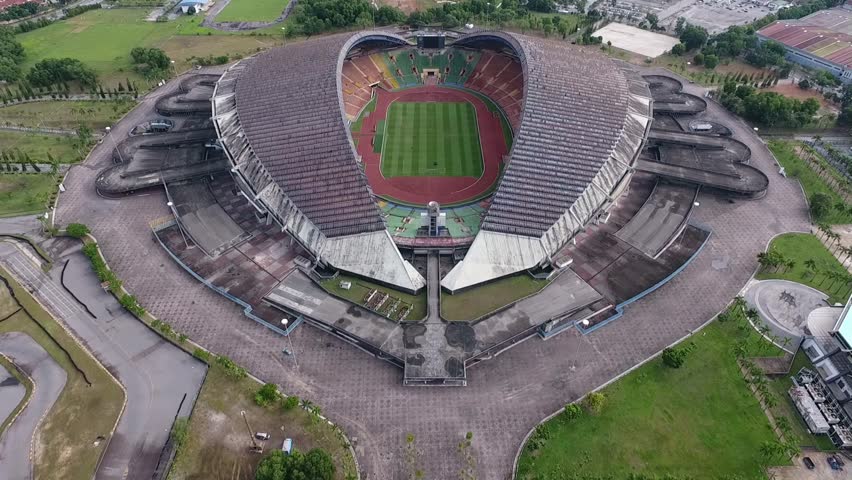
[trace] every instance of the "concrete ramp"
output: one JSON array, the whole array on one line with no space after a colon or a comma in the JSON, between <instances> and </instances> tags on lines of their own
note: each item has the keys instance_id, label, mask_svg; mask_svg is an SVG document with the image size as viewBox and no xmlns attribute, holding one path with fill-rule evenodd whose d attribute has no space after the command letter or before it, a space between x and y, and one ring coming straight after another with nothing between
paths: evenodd
<instances>
[{"instance_id":1,"label":"concrete ramp","mask_svg":"<svg viewBox=\"0 0 852 480\"><path fill-rule=\"evenodd\" d=\"M247 239L249 235L238 225L234 221L220 205L212 194L206 180L197 180L166 185L166 192L169 199L173 204L173 212L177 214L177 219L186 235L209 256L214 257L235 245Z\"/></svg>"},{"instance_id":2,"label":"concrete ramp","mask_svg":"<svg viewBox=\"0 0 852 480\"><path fill-rule=\"evenodd\" d=\"M657 183L652 193L634 217L615 234L617 238L629 244L651 258L656 258L674 239L683 230L691 213L699 188L693 185L662 183Z\"/></svg>"}]
</instances>

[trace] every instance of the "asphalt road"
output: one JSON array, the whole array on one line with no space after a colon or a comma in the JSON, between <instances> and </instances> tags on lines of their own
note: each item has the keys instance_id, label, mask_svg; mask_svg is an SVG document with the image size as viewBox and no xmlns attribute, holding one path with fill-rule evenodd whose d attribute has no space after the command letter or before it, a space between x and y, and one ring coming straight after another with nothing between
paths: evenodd
<instances>
[{"instance_id":1,"label":"asphalt road","mask_svg":"<svg viewBox=\"0 0 852 480\"><path fill-rule=\"evenodd\" d=\"M0 335L0 351L10 359L34 381L35 388L29 403L0 439L0 476L5 480L22 480L32 478L32 466L30 459L33 436L44 414L51 408L63 389L67 379L66 373L37 342L27 335L19 332L13 332Z\"/></svg>"},{"instance_id":2,"label":"asphalt road","mask_svg":"<svg viewBox=\"0 0 852 480\"><path fill-rule=\"evenodd\" d=\"M5 421L23 399L26 393L25 387L4 367L0 365L0 423Z\"/></svg>"},{"instance_id":3,"label":"asphalt road","mask_svg":"<svg viewBox=\"0 0 852 480\"><path fill-rule=\"evenodd\" d=\"M97 473L96 479L150 479L155 470L175 416L188 416L204 379L206 366L163 339L124 310L113 297L102 289L86 258L80 253L78 248L66 249L66 256L54 259L56 266L47 275L16 250L0 247L0 262L9 267L17 278L36 291L36 295L75 335L121 383L127 391L127 405ZM97 318L93 318L63 287L61 281L62 265L69 260L65 275L65 283Z\"/></svg>"}]
</instances>

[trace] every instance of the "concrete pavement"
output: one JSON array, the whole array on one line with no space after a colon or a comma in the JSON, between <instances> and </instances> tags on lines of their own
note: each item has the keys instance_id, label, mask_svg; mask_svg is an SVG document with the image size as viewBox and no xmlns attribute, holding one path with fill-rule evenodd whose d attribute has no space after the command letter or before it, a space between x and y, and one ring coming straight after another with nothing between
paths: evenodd
<instances>
[{"instance_id":1,"label":"concrete pavement","mask_svg":"<svg viewBox=\"0 0 852 480\"><path fill-rule=\"evenodd\" d=\"M761 281L753 280L746 286L743 296L747 304L758 311L760 317L770 329L770 333L778 338L783 349L790 351L797 348L805 333L808 315L817 308L828 306L828 296L821 292L805 285L790 281L782 280L765 280ZM784 342L784 338L790 339Z\"/></svg>"},{"instance_id":2,"label":"concrete pavement","mask_svg":"<svg viewBox=\"0 0 852 480\"><path fill-rule=\"evenodd\" d=\"M0 423L4 422L12 413L24 398L26 390L23 384L4 367L0 365Z\"/></svg>"},{"instance_id":3,"label":"concrete pavement","mask_svg":"<svg viewBox=\"0 0 852 480\"><path fill-rule=\"evenodd\" d=\"M84 164L71 169L56 217L61 223L84 222L94 231L111 266L148 310L216 353L229 356L265 381L279 383L285 391L314 401L356 441L355 448L366 480L406 478L404 455L406 433L413 433L421 453L426 478L455 478L463 464L456 447L468 430L474 433L472 451L478 465L479 479L510 479L513 459L526 433L546 415L635 366L708 321L733 298L757 268L756 256L777 233L808 230L807 209L797 182L779 176L768 151L751 129L711 101L707 109L733 130L733 136L753 150L750 163L770 176L768 195L758 200L731 202L703 192L691 218L713 229L713 234L701 254L674 280L627 308L622 318L586 336L560 335L545 342L533 338L490 361L479 364L466 388L410 388L400 385L400 370L313 328L298 328L291 337L298 356L298 369L278 359L286 340L245 318L238 307L200 284L173 262L151 237L149 222L170 215L162 192L113 200L98 198L93 187L98 170L111 162L102 144ZM702 91L684 80L686 92L701 95ZM145 104L130 114L137 119L145 118Z\"/></svg>"},{"instance_id":4,"label":"concrete pavement","mask_svg":"<svg viewBox=\"0 0 852 480\"><path fill-rule=\"evenodd\" d=\"M32 379L35 386L32 396L28 404L15 421L0 438L0 471L4 480L27 480L32 478L31 450L33 436L44 415L50 410L64 388L67 378L67 374L38 343L26 334L17 331L0 335L0 352L5 355Z\"/></svg>"}]
</instances>

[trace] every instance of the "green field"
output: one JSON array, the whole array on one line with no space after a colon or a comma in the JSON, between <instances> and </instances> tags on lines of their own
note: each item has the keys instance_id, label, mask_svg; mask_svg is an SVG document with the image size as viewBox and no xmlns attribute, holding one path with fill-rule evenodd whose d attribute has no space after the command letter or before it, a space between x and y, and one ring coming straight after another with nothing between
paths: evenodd
<instances>
[{"instance_id":1,"label":"green field","mask_svg":"<svg viewBox=\"0 0 852 480\"><path fill-rule=\"evenodd\" d=\"M602 390L607 399L601 414L594 415L586 412L578 419L568 420L561 415L545 424L546 437L539 449L526 444L519 463L518 480L561 478L564 472L582 472L584 478L631 478L628 474L645 475L661 478L668 474L679 478L710 479L762 479L764 464L789 464L784 459L765 459L760 452L761 443L776 440L756 397L749 390L732 352L734 344L749 335L748 355L767 355L767 348L777 355L779 351L761 343L755 344L757 337L751 329L744 333L733 319L723 323L714 322L687 340L696 345L680 369L666 367L658 357Z\"/></svg>"},{"instance_id":2,"label":"green field","mask_svg":"<svg viewBox=\"0 0 852 480\"><path fill-rule=\"evenodd\" d=\"M231 0L229 4L219 13L215 20L219 22L252 21L260 22L273 21L282 13L289 0Z\"/></svg>"},{"instance_id":3,"label":"green field","mask_svg":"<svg viewBox=\"0 0 852 480\"><path fill-rule=\"evenodd\" d=\"M484 169L475 110L471 104L464 102L394 102L389 107L385 123L382 149L381 170L384 177L417 176L459 176L480 177Z\"/></svg>"},{"instance_id":4,"label":"green field","mask_svg":"<svg viewBox=\"0 0 852 480\"><path fill-rule=\"evenodd\" d=\"M133 71L129 51L136 46L162 48L175 62L176 71L181 71L191 67L192 57L205 57L211 55L245 56L255 53L258 48L264 48L281 43L281 36L226 35L199 26L202 17L184 16L169 22L150 22L145 20L148 11L144 9L98 9L17 36L26 51L26 62L22 67L24 72L41 59L69 57L78 59L95 70L104 87L112 87L128 78L137 83L140 90L152 86Z\"/></svg>"},{"instance_id":5,"label":"green field","mask_svg":"<svg viewBox=\"0 0 852 480\"><path fill-rule=\"evenodd\" d=\"M0 179L0 217L8 217L43 212L46 199L57 190L57 181L49 174L1 174Z\"/></svg>"},{"instance_id":6,"label":"green field","mask_svg":"<svg viewBox=\"0 0 852 480\"><path fill-rule=\"evenodd\" d=\"M827 277L828 272L846 273L845 269L835 257L821 242L815 235L803 233L787 233L779 236L772 240L768 249L778 251L784 258L796 262L792 268L762 269L755 277L761 280L768 279L784 279L808 285L827 294L831 303L847 301L849 293L849 286L844 282L836 282ZM804 263L809 260L813 260L817 266L816 274L812 274Z\"/></svg>"},{"instance_id":7,"label":"green field","mask_svg":"<svg viewBox=\"0 0 852 480\"><path fill-rule=\"evenodd\" d=\"M3 107L0 107L0 124L30 127L75 129L81 124L87 126L94 131L111 125L128 111L136 105L136 101L128 100L98 101L58 101L49 101L33 102Z\"/></svg>"},{"instance_id":8,"label":"green field","mask_svg":"<svg viewBox=\"0 0 852 480\"><path fill-rule=\"evenodd\" d=\"M537 280L526 274L520 274L499 279L495 281L455 294L441 293L441 314L444 319L452 321L468 321L475 320L520 299L528 296L539 291L550 283L545 280Z\"/></svg>"},{"instance_id":9,"label":"green field","mask_svg":"<svg viewBox=\"0 0 852 480\"><path fill-rule=\"evenodd\" d=\"M75 148L74 143L75 137L59 135L53 135L6 131L0 131L0 152L12 153L18 151L28 154L32 160L38 163L49 163L47 155L49 152L52 157L62 163L75 163L79 161L88 153L86 148L83 152Z\"/></svg>"}]
</instances>

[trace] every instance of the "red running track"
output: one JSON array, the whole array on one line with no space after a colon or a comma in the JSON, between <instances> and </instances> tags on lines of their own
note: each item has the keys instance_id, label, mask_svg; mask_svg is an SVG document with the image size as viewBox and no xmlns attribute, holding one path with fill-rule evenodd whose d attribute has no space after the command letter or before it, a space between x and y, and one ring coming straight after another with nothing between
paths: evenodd
<instances>
[{"instance_id":1,"label":"red running track","mask_svg":"<svg viewBox=\"0 0 852 480\"><path fill-rule=\"evenodd\" d=\"M501 161L507 150L499 114L490 112L484 102L473 94L459 90L436 86L423 86L392 92L377 88L376 109L363 121L361 133L353 135L359 139L357 150L364 164L367 177L374 194L412 204L424 205L431 201L436 201L442 204L458 204L481 197L489 191L499 178ZM381 155L374 152L372 144L376 131L377 122L385 119L390 104L398 100L412 102L468 102L473 105L476 113L484 165L482 176L478 178L470 177L444 177L422 176L385 178L380 169Z\"/></svg>"}]
</instances>

